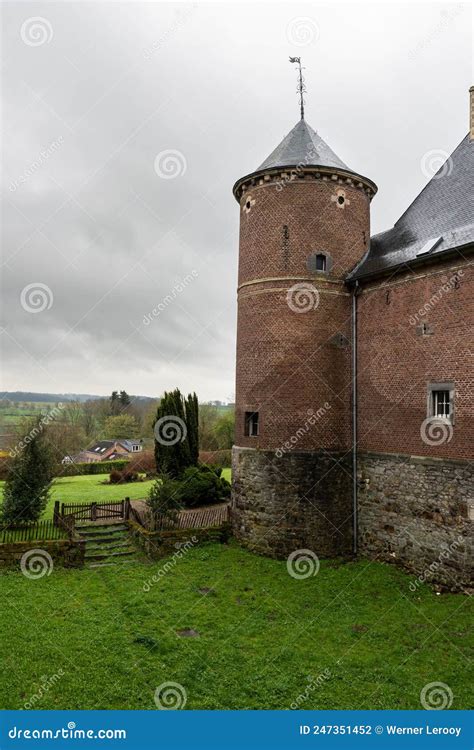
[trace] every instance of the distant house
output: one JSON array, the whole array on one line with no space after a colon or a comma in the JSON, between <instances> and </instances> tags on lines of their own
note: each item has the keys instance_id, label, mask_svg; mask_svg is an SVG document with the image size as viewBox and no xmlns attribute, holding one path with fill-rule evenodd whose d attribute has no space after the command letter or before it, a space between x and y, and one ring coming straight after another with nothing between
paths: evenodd
<instances>
[{"instance_id":1,"label":"distant house","mask_svg":"<svg viewBox=\"0 0 474 750\"><path fill-rule=\"evenodd\" d=\"M141 440L127 439L119 440L104 440L96 442L90 447L76 455L66 455L62 460L62 464L79 463L88 463L108 460L125 459L129 458L132 454L137 453L143 450L143 445Z\"/></svg>"}]
</instances>

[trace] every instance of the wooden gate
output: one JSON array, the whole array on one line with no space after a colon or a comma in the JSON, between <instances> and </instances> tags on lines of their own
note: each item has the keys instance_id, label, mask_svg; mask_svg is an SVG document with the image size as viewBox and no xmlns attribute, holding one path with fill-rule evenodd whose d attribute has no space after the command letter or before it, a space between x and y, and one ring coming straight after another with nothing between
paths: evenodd
<instances>
[{"instance_id":1,"label":"wooden gate","mask_svg":"<svg viewBox=\"0 0 474 750\"><path fill-rule=\"evenodd\" d=\"M95 502L89 503L61 503L56 500L54 512L55 525L57 525L57 518L65 519L72 518L76 521L94 521L117 518L122 520L126 517L127 503L127 499L116 502L109 502L99 503Z\"/></svg>"}]
</instances>

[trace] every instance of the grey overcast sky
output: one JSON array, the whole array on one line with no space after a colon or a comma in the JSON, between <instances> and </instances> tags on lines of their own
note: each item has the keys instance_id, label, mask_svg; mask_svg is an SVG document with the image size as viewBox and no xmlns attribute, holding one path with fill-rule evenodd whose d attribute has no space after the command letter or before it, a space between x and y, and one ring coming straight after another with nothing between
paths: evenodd
<instances>
[{"instance_id":1,"label":"grey overcast sky","mask_svg":"<svg viewBox=\"0 0 474 750\"><path fill-rule=\"evenodd\" d=\"M3 4L2 73L3 114L2 143L3 348L4 362L2 389L106 394L119 387L136 394L158 395L171 386L196 391L201 399L233 399L239 210L230 190L235 180L258 166L298 120L296 73L287 56L301 55L306 71L306 119L351 168L373 179L380 189L372 204L373 233L390 227L428 180L468 130L468 89L472 82L472 6L464 3L299 3L17 2Z\"/></svg>"}]
</instances>

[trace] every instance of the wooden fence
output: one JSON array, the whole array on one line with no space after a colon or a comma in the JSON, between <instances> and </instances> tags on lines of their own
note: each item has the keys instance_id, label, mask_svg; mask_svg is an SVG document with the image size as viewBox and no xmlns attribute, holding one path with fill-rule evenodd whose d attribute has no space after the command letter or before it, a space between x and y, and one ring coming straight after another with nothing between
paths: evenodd
<instances>
[{"instance_id":1,"label":"wooden fence","mask_svg":"<svg viewBox=\"0 0 474 750\"><path fill-rule=\"evenodd\" d=\"M149 512L139 511L131 506L129 517L140 525L153 531L196 529L212 528L221 526L229 521L230 506L228 502L219 505L183 510L179 511L175 517L163 516L153 517Z\"/></svg>"},{"instance_id":2,"label":"wooden fence","mask_svg":"<svg viewBox=\"0 0 474 750\"><path fill-rule=\"evenodd\" d=\"M51 540L68 538L70 535L70 526L63 524L56 525L52 519L44 520L33 523L18 525L12 525L0 527L0 544L38 540Z\"/></svg>"}]
</instances>

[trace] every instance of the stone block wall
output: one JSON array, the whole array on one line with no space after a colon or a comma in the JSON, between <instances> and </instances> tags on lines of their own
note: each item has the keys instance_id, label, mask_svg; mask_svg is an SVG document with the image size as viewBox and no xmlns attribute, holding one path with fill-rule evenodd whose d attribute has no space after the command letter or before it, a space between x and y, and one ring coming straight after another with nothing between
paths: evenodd
<instances>
[{"instance_id":1,"label":"stone block wall","mask_svg":"<svg viewBox=\"0 0 474 750\"><path fill-rule=\"evenodd\" d=\"M451 590L458 590L473 586L473 541L474 463L395 454L365 453L358 456L358 474L362 487L359 491L359 553L377 559L398 563L413 573L416 579L440 584Z\"/></svg>"},{"instance_id":2,"label":"stone block wall","mask_svg":"<svg viewBox=\"0 0 474 750\"><path fill-rule=\"evenodd\" d=\"M81 567L84 565L85 545L85 540L65 540L45 540L29 541L0 544L0 567L19 568L21 560L24 554L34 549L42 550L48 553L51 557L55 566L66 567Z\"/></svg>"},{"instance_id":3,"label":"stone block wall","mask_svg":"<svg viewBox=\"0 0 474 750\"><path fill-rule=\"evenodd\" d=\"M231 534L230 524L227 523L217 527L190 529L178 529L167 531L150 531L132 521L128 521L129 530L135 541L150 559L160 559L167 556L176 554L179 550L188 549L196 545L208 542L227 542Z\"/></svg>"},{"instance_id":4,"label":"stone block wall","mask_svg":"<svg viewBox=\"0 0 474 750\"><path fill-rule=\"evenodd\" d=\"M300 549L310 549L321 558L350 554L352 545L352 505L350 456L325 452L288 452L279 457L274 452L233 447L233 491L231 513L234 534L241 543L255 552L273 557L286 557L290 552Z\"/></svg>"}]
</instances>

